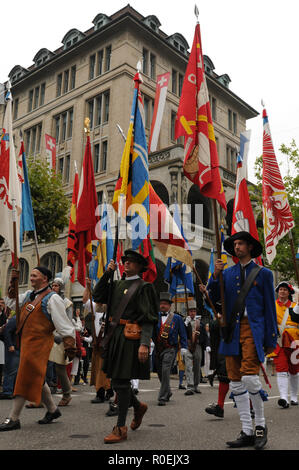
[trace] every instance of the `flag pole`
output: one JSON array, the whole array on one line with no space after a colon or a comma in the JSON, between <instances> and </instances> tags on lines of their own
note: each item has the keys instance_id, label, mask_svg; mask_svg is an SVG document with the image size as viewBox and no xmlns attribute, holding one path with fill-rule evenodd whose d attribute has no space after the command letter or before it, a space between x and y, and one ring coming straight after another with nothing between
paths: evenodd
<instances>
[{"instance_id":1,"label":"flag pole","mask_svg":"<svg viewBox=\"0 0 299 470\"><path fill-rule=\"evenodd\" d=\"M17 242L17 231L16 224L17 216L16 205L16 201L14 198L12 201L13 210L12 210L13 232L14 254L14 261L13 259L14 268L17 272L18 268L18 263ZM15 310L16 312L16 323L18 328L18 326L20 317L19 304L19 282L18 278L14 278L14 287L16 298L15 300L16 304Z\"/></svg>"},{"instance_id":2,"label":"flag pole","mask_svg":"<svg viewBox=\"0 0 299 470\"><path fill-rule=\"evenodd\" d=\"M216 238L217 256L220 261L221 258L221 244L219 232L219 226L218 222L217 211L216 200L214 199L212 200L213 204L214 222L215 228ZM222 322L223 326L226 326L226 319L225 302L224 287L223 274L221 270L219 274L220 290L221 305L222 317Z\"/></svg>"},{"instance_id":3,"label":"flag pole","mask_svg":"<svg viewBox=\"0 0 299 470\"><path fill-rule=\"evenodd\" d=\"M296 260L296 256L294 244L293 235L292 230L289 231L289 236L291 249L293 262L296 276L297 282L298 287L299 285L299 277L298 266Z\"/></svg>"}]
</instances>

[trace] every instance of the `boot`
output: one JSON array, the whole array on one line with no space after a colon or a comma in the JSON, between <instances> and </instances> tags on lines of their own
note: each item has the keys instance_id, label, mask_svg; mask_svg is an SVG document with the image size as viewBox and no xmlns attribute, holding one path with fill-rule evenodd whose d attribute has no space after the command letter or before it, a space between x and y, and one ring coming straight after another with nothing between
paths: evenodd
<instances>
[{"instance_id":1,"label":"boot","mask_svg":"<svg viewBox=\"0 0 299 470\"><path fill-rule=\"evenodd\" d=\"M142 422L143 417L146 412L148 408L148 406L144 403L140 402L139 407L135 410L134 408L134 417L132 421L130 426L132 430L135 430L139 428Z\"/></svg>"},{"instance_id":2,"label":"boot","mask_svg":"<svg viewBox=\"0 0 299 470\"><path fill-rule=\"evenodd\" d=\"M113 429L112 433L104 438L104 443L110 444L115 443L117 443L127 439L127 427L125 426L120 427L116 426Z\"/></svg>"}]
</instances>

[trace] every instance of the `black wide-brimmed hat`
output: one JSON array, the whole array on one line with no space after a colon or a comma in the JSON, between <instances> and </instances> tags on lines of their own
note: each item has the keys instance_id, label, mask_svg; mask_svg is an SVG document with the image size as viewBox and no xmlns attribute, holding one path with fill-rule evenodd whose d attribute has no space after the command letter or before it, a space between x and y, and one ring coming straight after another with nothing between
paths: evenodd
<instances>
[{"instance_id":1,"label":"black wide-brimmed hat","mask_svg":"<svg viewBox=\"0 0 299 470\"><path fill-rule=\"evenodd\" d=\"M295 291L292 285L287 281L283 281L279 283L276 287L275 291L278 293L279 288L282 287L286 287L289 291L290 294L293 295L295 294Z\"/></svg>"},{"instance_id":2,"label":"black wide-brimmed hat","mask_svg":"<svg viewBox=\"0 0 299 470\"><path fill-rule=\"evenodd\" d=\"M141 273L146 271L148 267L148 263L146 259L144 256L133 250L129 249L125 251L124 256L121 257L123 263L128 260L135 262L141 265L142 267Z\"/></svg>"},{"instance_id":3,"label":"black wide-brimmed hat","mask_svg":"<svg viewBox=\"0 0 299 470\"><path fill-rule=\"evenodd\" d=\"M244 240L253 245L253 247L251 251L251 254L252 258L256 258L260 256L262 254L263 250L261 243L253 237L250 233L245 231L241 231L236 233L230 237L225 240L223 245L226 252L232 255L232 256L236 256L234 249L234 241L237 240Z\"/></svg>"},{"instance_id":4,"label":"black wide-brimmed hat","mask_svg":"<svg viewBox=\"0 0 299 470\"><path fill-rule=\"evenodd\" d=\"M167 292L161 292L160 295L160 301L165 301L171 304L172 303L173 303L171 294Z\"/></svg>"}]
</instances>

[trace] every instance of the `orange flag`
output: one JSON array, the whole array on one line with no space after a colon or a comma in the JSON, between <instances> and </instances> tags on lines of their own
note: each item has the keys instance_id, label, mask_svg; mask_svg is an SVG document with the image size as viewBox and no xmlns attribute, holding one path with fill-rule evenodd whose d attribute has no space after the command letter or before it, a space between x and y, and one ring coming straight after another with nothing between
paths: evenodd
<instances>
[{"instance_id":1,"label":"orange flag","mask_svg":"<svg viewBox=\"0 0 299 470\"><path fill-rule=\"evenodd\" d=\"M205 78L203 57L199 24L196 25L194 40L184 80L180 102L175 125L175 139L184 136L185 140L184 145L185 151L183 168L185 176L200 188L201 193L206 197L216 199L223 208L227 211L225 196L219 170L219 162L209 100L209 96Z\"/></svg>"}]
</instances>

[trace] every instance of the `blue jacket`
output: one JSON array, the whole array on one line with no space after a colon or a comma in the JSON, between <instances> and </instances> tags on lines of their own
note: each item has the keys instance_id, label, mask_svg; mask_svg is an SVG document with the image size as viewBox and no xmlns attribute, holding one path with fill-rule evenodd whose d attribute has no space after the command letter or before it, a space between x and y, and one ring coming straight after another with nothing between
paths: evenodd
<instances>
[{"instance_id":1,"label":"blue jacket","mask_svg":"<svg viewBox=\"0 0 299 470\"><path fill-rule=\"evenodd\" d=\"M260 362L264 362L264 348L271 347L275 348L277 341L277 321L273 280L273 273L268 269L262 268L258 274L246 298L245 304L249 322ZM240 267L240 263L224 270L223 274L225 294L225 300L226 318L229 321L233 306L240 291L241 278ZM232 342L228 344L221 340L219 351L220 354L228 355L239 355L240 322L237 320L233 336ZM220 300L220 292L219 279L215 280L212 275L207 286L211 300L214 304ZM246 268L246 278L255 264L253 260Z\"/></svg>"},{"instance_id":2,"label":"blue jacket","mask_svg":"<svg viewBox=\"0 0 299 470\"><path fill-rule=\"evenodd\" d=\"M178 338L180 338L180 342L181 348L187 349L187 336L186 329L185 325L181 316L177 314L174 314L170 327L168 339L169 344L173 346L178 346ZM153 339L155 343L157 340L161 326L161 312L158 313L159 317L155 332L154 338Z\"/></svg>"},{"instance_id":3,"label":"blue jacket","mask_svg":"<svg viewBox=\"0 0 299 470\"><path fill-rule=\"evenodd\" d=\"M4 331L4 340L5 344L8 348L12 346L16 347L16 331L17 327L16 322L16 316L14 316L10 318L6 324Z\"/></svg>"}]
</instances>

